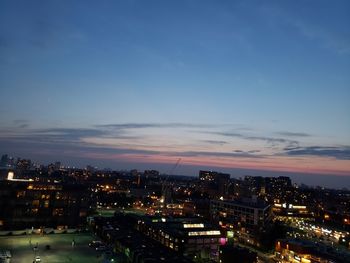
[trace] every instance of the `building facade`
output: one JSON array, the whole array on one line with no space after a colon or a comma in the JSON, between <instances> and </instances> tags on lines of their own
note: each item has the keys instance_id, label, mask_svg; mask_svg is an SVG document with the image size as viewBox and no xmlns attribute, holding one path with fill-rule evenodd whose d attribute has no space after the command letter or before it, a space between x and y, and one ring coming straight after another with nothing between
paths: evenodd
<instances>
[{"instance_id":1,"label":"building facade","mask_svg":"<svg viewBox=\"0 0 350 263\"><path fill-rule=\"evenodd\" d=\"M221 233L219 229L215 228L208 224L202 222L201 219L195 218L168 218L144 217L138 221L137 229L142 233L161 243L162 245L180 253L186 257L191 258L197 258L208 259L218 261L219 257L219 247L221 243Z\"/></svg>"},{"instance_id":2,"label":"building facade","mask_svg":"<svg viewBox=\"0 0 350 263\"><path fill-rule=\"evenodd\" d=\"M6 230L21 229L35 227L49 227L53 228L62 227L77 227L85 222L89 207L89 203L86 188L81 185L75 185L60 183L47 183L16 181L0 181L0 212L0 229Z\"/></svg>"}]
</instances>

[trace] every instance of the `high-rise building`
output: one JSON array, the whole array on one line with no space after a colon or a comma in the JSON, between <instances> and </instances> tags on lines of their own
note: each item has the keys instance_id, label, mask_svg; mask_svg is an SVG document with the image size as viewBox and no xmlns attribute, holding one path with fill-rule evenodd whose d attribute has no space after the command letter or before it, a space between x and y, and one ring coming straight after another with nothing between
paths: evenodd
<instances>
[{"instance_id":1,"label":"high-rise building","mask_svg":"<svg viewBox=\"0 0 350 263\"><path fill-rule=\"evenodd\" d=\"M0 160L0 167L7 167L8 165L9 158L7 154L4 155L3 154Z\"/></svg>"},{"instance_id":2,"label":"high-rise building","mask_svg":"<svg viewBox=\"0 0 350 263\"><path fill-rule=\"evenodd\" d=\"M199 174L199 190L208 194L212 197L226 197L228 194L228 190L230 179L230 174L221 173L213 171L200 171Z\"/></svg>"}]
</instances>

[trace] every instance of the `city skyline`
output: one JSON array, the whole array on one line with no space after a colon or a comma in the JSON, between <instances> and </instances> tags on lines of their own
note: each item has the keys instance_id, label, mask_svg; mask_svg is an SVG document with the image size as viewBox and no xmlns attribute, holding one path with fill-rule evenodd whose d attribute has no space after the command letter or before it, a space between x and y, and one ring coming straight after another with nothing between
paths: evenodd
<instances>
[{"instance_id":1,"label":"city skyline","mask_svg":"<svg viewBox=\"0 0 350 263\"><path fill-rule=\"evenodd\" d=\"M311 180L320 180L323 174L350 178L350 74L350 38L348 29L350 5L347 1L330 2L326 1L295 2L221 1L155 1L151 3L136 1L95 3L91 2L24 2L2 1L0 5L0 77L1 93L0 152L44 162L62 160L68 165L96 165L101 167L122 168L157 169L167 173L180 157L181 162L175 173L191 175L198 167L221 169L238 169L254 171L307 174Z\"/></svg>"}]
</instances>

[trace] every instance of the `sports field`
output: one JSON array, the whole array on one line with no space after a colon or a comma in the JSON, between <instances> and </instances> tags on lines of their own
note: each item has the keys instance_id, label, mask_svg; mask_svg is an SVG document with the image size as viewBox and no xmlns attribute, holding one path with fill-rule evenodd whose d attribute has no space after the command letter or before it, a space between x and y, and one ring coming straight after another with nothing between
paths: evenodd
<instances>
[{"instance_id":1,"label":"sports field","mask_svg":"<svg viewBox=\"0 0 350 263\"><path fill-rule=\"evenodd\" d=\"M13 236L0 237L0 251L8 250L12 253L11 263L32 263L36 256L40 256L42 263L64 263L69 262L80 263L100 263L104 260L101 252L97 252L88 246L89 242L94 239L91 234L49 234L47 235L35 235ZM37 246L37 250L33 248ZM50 246L49 250L46 246ZM71 244L74 240L74 245Z\"/></svg>"}]
</instances>

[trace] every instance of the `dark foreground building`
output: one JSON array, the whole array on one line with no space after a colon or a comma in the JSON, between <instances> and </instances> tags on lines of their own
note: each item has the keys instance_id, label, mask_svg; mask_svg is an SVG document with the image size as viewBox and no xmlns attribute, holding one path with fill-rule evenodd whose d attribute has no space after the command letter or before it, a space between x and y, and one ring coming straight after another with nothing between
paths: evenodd
<instances>
[{"instance_id":1,"label":"dark foreground building","mask_svg":"<svg viewBox=\"0 0 350 263\"><path fill-rule=\"evenodd\" d=\"M11 230L31 228L66 228L77 227L86 221L89 204L86 188L82 185L78 184L52 183L46 183L30 181L0 181L0 230Z\"/></svg>"},{"instance_id":2,"label":"dark foreground building","mask_svg":"<svg viewBox=\"0 0 350 263\"><path fill-rule=\"evenodd\" d=\"M257 262L257 253L253 252L248 249L240 247L227 246L223 246L221 247L220 248L220 258L219 262L222 263L230 263L234 262L245 263L253 263Z\"/></svg>"}]
</instances>

